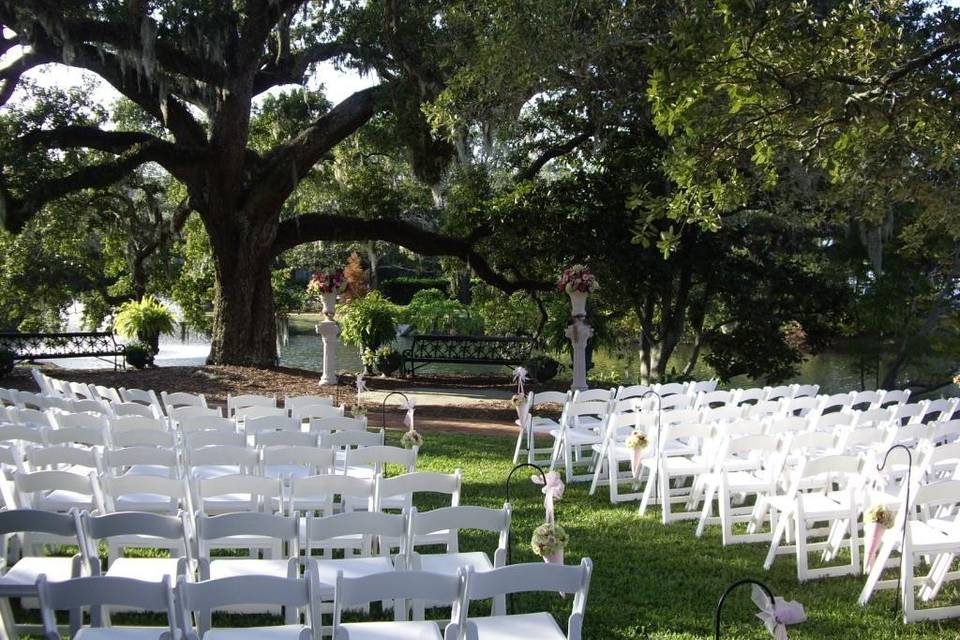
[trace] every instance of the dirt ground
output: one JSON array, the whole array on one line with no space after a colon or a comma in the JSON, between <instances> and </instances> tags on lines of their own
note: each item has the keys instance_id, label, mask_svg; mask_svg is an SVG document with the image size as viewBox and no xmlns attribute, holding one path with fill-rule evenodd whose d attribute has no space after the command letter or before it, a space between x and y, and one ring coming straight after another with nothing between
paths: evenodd
<instances>
[{"instance_id":1,"label":"dirt ground","mask_svg":"<svg viewBox=\"0 0 960 640\"><path fill-rule=\"evenodd\" d=\"M122 387L168 391L203 393L211 404L225 404L227 395L254 394L285 396L317 394L334 396L338 404L353 405L355 400L354 375L341 375L339 386L319 386L320 372L281 367L266 369L232 366L162 367L139 370L80 370L43 366L44 372L53 377L118 388ZM479 431L487 433L516 434L516 412L506 400L490 406L455 405L417 407L416 426L421 431ZM508 377L431 376L412 379L372 377L366 378L368 389L375 390L407 391L419 388L447 388L470 389L483 388L512 389L513 385ZM403 412L399 405L402 400L396 396L383 413L380 406L368 406L368 416L371 426L382 424L389 429L402 429ZM0 386L35 391L37 387L27 367L17 367L12 374L0 379Z\"/></svg>"}]
</instances>

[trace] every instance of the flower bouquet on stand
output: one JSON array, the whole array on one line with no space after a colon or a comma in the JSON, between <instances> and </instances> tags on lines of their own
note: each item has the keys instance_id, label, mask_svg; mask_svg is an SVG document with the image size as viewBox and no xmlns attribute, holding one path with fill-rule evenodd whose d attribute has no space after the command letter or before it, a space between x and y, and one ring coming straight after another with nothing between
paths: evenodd
<instances>
[{"instance_id":1,"label":"flower bouquet on stand","mask_svg":"<svg viewBox=\"0 0 960 640\"><path fill-rule=\"evenodd\" d=\"M405 404L406 413L403 420L408 429L401 437L401 446L407 449L415 447L420 448L423 443L423 437L414 429L414 415L416 403L414 398L409 398Z\"/></svg>"},{"instance_id":2,"label":"flower bouquet on stand","mask_svg":"<svg viewBox=\"0 0 960 640\"><path fill-rule=\"evenodd\" d=\"M874 505L864 513L865 537L865 551L864 566L866 572L870 571L882 543L883 533L894 526L894 513L882 505Z\"/></svg>"},{"instance_id":3,"label":"flower bouquet on stand","mask_svg":"<svg viewBox=\"0 0 960 640\"><path fill-rule=\"evenodd\" d=\"M581 265L573 265L562 272L557 282L557 289L567 293L571 299L573 317L586 317L586 299L588 294L594 292L600 288L597 280L588 267Z\"/></svg>"},{"instance_id":4,"label":"flower bouquet on stand","mask_svg":"<svg viewBox=\"0 0 960 640\"><path fill-rule=\"evenodd\" d=\"M626 439L625 446L631 450L631 470L634 486L638 484L643 454L649 443L646 433L639 430L634 430ZM611 476L611 482L616 480Z\"/></svg>"},{"instance_id":5,"label":"flower bouquet on stand","mask_svg":"<svg viewBox=\"0 0 960 640\"><path fill-rule=\"evenodd\" d=\"M562 526L554 522L545 522L534 530L531 540L531 548L535 554L542 557L546 563L564 564L564 548L569 541L569 536Z\"/></svg>"},{"instance_id":6,"label":"flower bouquet on stand","mask_svg":"<svg viewBox=\"0 0 960 640\"><path fill-rule=\"evenodd\" d=\"M348 285L342 268L337 267L318 271L313 274L307 285L307 293L310 300L321 303L323 312L329 319L333 318L337 294L345 291Z\"/></svg>"}]
</instances>

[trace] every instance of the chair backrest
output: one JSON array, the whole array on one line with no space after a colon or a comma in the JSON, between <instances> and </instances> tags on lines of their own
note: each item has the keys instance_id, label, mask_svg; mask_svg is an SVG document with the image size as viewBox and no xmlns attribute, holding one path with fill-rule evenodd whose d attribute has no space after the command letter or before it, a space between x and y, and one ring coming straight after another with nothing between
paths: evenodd
<instances>
[{"instance_id":1,"label":"chair backrest","mask_svg":"<svg viewBox=\"0 0 960 640\"><path fill-rule=\"evenodd\" d=\"M767 426L766 432L770 435L776 435L798 433L806 431L809 425L809 421L806 418L798 416L778 416L776 417L771 417L766 420Z\"/></svg>"},{"instance_id":2,"label":"chair backrest","mask_svg":"<svg viewBox=\"0 0 960 640\"><path fill-rule=\"evenodd\" d=\"M383 474L387 464L399 465L404 468L405 473L412 473L415 469L418 453L418 447L407 449L400 447L377 445L348 450L346 454L346 467L367 467L374 473Z\"/></svg>"},{"instance_id":3,"label":"chair backrest","mask_svg":"<svg viewBox=\"0 0 960 640\"><path fill-rule=\"evenodd\" d=\"M103 427L84 427L78 426L47 430L46 434L47 442L52 445L55 444L80 444L88 446L103 446L106 442L106 429Z\"/></svg>"},{"instance_id":4,"label":"chair backrest","mask_svg":"<svg viewBox=\"0 0 960 640\"><path fill-rule=\"evenodd\" d=\"M686 393L687 387L687 383L674 382L676 383L654 384L654 390L662 397L664 397L677 394L682 395Z\"/></svg>"},{"instance_id":5,"label":"chair backrest","mask_svg":"<svg viewBox=\"0 0 960 640\"><path fill-rule=\"evenodd\" d=\"M234 547L233 541L238 537L246 539L252 537L277 540L287 543L290 547L289 555L293 557L298 554L297 547L299 524L299 515L295 513L291 515L285 515L261 512L232 512L216 515L211 515L200 513L196 516L196 532L200 558L208 558L212 550L224 547Z\"/></svg>"},{"instance_id":6,"label":"chair backrest","mask_svg":"<svg viewBox=\"0 0 960 640\"><path fill-rule=\"evenodd\" d=\"M423 493L440 494L449 496L450 502L449 506L459 506L462 482L462 473L460 469L456 469L451 475L437 472L413 472L389 478L377 476L376 491L376 508L380 509L384 508L384 501L390 498L401 498L404 504L403 509L409 509L413 504L413 495Z\"/></svg>"},{"instance_id":7,"label":"chair backrest","mask_svg":"<svg viewBox=\"0 0 960 640\"><path fill-rule=\"evenodd\" d=\"M59 413L55 412L50 414L57 429L63 429L77 427L100 429L106 428L108 424L108 419L103 414L79 413Z\"/></svg>"},{"instance_id":8,"label":"chair backrest","mask_svg":"<svg viewBox=\"0 0 960 640\"><path fill-rule=\"evenodd\" d=\"M255 434L254 439L255 446L268 447L305 447L316 448L318 445L318 434L286 431L262 431Z\"/></svg>"},{"instance_id":9,"label":"chair backrest","mask_svg":"<svg viewBox=\"0 0 960 640\"><path fill-rule=\"evenodd\" d=\"M687 383L686 393L695 396L701 392L708 392L713 391L717 388L718 381L717 377L712 379L701 381L691 381Z\"/></svg>"},{"instance_id":10,"label":"chair backrest","mask_svg":"<svg viewBox=\"0 0 960 640\"><path fill-rule=\"evenodd\" d=\"M323 433L347 431L365 431L367 427L367 422L366 418L358 418L338 416L324 417L311 418L309 422L309 431L312 433Z\"/></svg>"},{"instance_id":11,"label":"chair backrest","mask_svg":"<svg viewBox=\"0 0 960 640\"><path fill-rule=\"evenodd\" d=\"M574 392L572 399L573 402L589 402L593 401L608 402L613 399L616 392L616 389L587 389L585 390L578 390Z\"/></svg>"},{"instance_id":12,"label":"chair backrest","mask_svg":"<svg viewBox=\"0 0 960 640\"><path fill-rule=\"evenodd\" d=\"M44 374L36 367L31 367L30 370L31 374L39 389L42 395L54 395L55 391L49 382L49 377Z\"/></svg>"},{"instance_id":13,"label":"chair backrest","mask_svg":"<svg viewBox=\"0 0 960 640\"><path fill-rule=\"evenodd\" d=\"M103 502L101 506L106 512L124 511L129 508L124 499L135 504L138 510L160 513L174 514L181 510L188 511L192 510L192 500L185 481L175 477L141 474L128 474L118 476L103 474L100 479Z\"/></svg>"},{"instance_id":14,"label":"chair backrest","mask_svg":"<svg viewBox=\"0 0 960 640\"><path fill-rule=\"evenodd\" d=\"M910 518L916 518L918 509L923 513L930 513L930 507L955 506L960 504L960 479L948 479L919 485L911 498ZM951 507L950 512L955 514L955 510Z\"/></svg>"},{"instance_id":15,"label":"chair backrest","mask_svg":"<svg viewBox=\"0 0 960 640\"><path fill-rule=\"evenodd\" d=\"M182 512L177 515L168 515L136 511L127 511L97 515L85 511L78 514L81 530L87 543L84 559L88 566L99 565L99 559L97 553L97 541L115 538L114 543L139 548L152 547L160 540L170 541L166 544L156 545L163 549L173 547L183 549L189 565L191 557L187 536L186 513ZM124 539L129 540L131 536L135 536L134 541L126 544Z\"/></svg>"},{"instance_id":16,"label":"chair backrest","mask_svg":"<svg viewBox=\"0 0 960 640\"><path fill-rule=\"evenodd\" d=\"M170 408L174 408L190 406L194 406L206 408L207 404L204 394L192 394L184 392L175 392L169 393L165 391L161 391L161 397L163 406L167 409L168 416Z\"/></svg>"},{"instance_id":17,"label":"chair backrest","mask_svg":"<svg viewBox=\"0 0 960 640\"><path fill-rule=\"evenodd\" d=\"M819 401L818 410L821 414L825 414L837 411L842 411L851 405L855 395L854 392L847 392L845 393L840 393L824 396L819 396Z\"/></svg>"},{"instance_id":18,"label":"chair backrest","mask_svg":"<svg viewBox=\"0 0 960 640\"><path fill-rule=\"evenodd\" d=\"M445 638L454 638L458 637L459 603L464 594L465 574L459 569L456 575L447 575L417 571L394 571L353 578L345 578L342 571L337 572L334 594L333 623L333 637L342 637L339 631L343 609L379 600L383 601L396 599L425 601L432 603L442 603L451 605L451 622L445 626L443 633ZM392 635L388 631L386 637Z\"/></svg>"},{"instance_id":19,"label":"chair backrest","mask_svg":"<svg viewBox=\"0 0 960 640\"><path fill-rule=\"evenodd\" d=\"M113 409L105 402L100 400L85 399L68 401L68 410L75 413L88 412L102 414L108 416L113 416Z\"/></svg>"},{"instance_id":20,"label":"chair backrest","mask_svg":"<svg viewBox=\"0 0 960 640\"><path fill-rule=\"evenodd\" d=\"M764 434L768 426L764 422L757 420L749 420L743 419L717 425L718 434L731 437L746 436Z\"/></svg>"},{"instance_id":21,"label":"chair backrest","mask_svg":"<svg viewBox=\"0 0 960 640\"><path fill-rule=\"evenodd\" d=\"M375 491L376 483L374 478L360 478L338 474L321 474L302 478L294 477L290 478L290 488L287 513L291 513L296 510L307 511L317 511L324 515L331 515L335 509L337 496L341 498L340 505L343 510L350 511L355 501L365 499L367 510L375 509Z\"/></svg>"},{"instance_id":22,"label":"chair backrest","mask_svg":"<svg viewBox=\"0 0 960 640\"><path fill-rule=\"evenodd\" d=\"M78 537L77 523L72 514L64 514L28 508L20 509L6 509L0 510L0 536L15 533L42 533L60 536L69 536Z\"/></svg>"},{"instance_id":23,"label":"chair backrest","mask_svg":"<svg viewBox=\"0 0 960 640\"><path fill-rule=\"evenodd\" d=\"M111 405L114 416L138 416L150 418L154 418L158 416L157 410L150 406L134 402L122 402Z\"/></svg>"},{"instance_id":24,"label":"chair backrest","mask_svg":"<svg viewBox=\"0 0 960 640\"><path fill-rule=\"evenodd\" d=\"M228 417L233 417L238 410L244 408L257 406L264 407L277 408L277 399L275 395L271 396L252 394L244 394L233 396L228 393L226 405Z\"/></svg>"},{"instance_id":25,"label":"chair backrest","mask_svg":"<svg viewBox=\"0 0 960 640\"><path fill-rule=\"evenodd\" d=\"M872 408L856 413L854 423L858 428L870 425L880 426L890 424L893 418L894 411L889 408Z\"/></svg>"},{"instance_id":26,"label":"chair backrest","mask_svg":"<svg viewBox=\"0 0 960 640\"><path fill-rule=\"evenodd\" d=\"M803 462L797 475L797 479L806 479L818 476L829 476L831 482L836 482L837 476L846 476L850 479L859 478L863 469L864 460L858 456L844 455L828 455L808 459Z\"/></svg>"},{"instance_id":27,"label":"chair backrest","mask_svg":"<svg viewBox=\"0 0 960 640\"><path fill-rule=\"evenodd\" d=\"M94 388L99 398L110 403L118 403L123 401L117 389L100 385L95 385Z\"/></svg>"},{"instance_id":28,"label":"chair backrest","mask_svg":"<svg viewBox=\"0 0 960 640\"><path fill-rule=\"evenodd\" d=\"M912 422L920 422L920 419L926 411L928 401L920 401L915 403L903 404L896 407L891 420L896 424L900 425Z\"/></svg>"},{"instance_id":29,"label":"chair backrest","mask_svg":"<svg viewBox=\"0 0 960 640\"><path fill-rule=\"evenodd\" d=\"M935 423L930 427L929 436L932 442L943 444L954 442L960 438L960 419L956 419L945 422L941 422Z\"/></svg>"},{"instance_id":30,"label":"chair backrest","mask_svg":"<svg viewBox=\"0 0 960 640\"><path fill-rule=\"evenodd\" d=\"M315 418L335 418L344 416L344 407L337 407L326 404L315 404L311 405L299 405L290 410L290 416L298 420L311 420Z\"/></svg>"},{"instance_id":31,"label":"chair backrest","mask_svg":"<svg viewBox=\"0 0 960 640\"><path fill-rule=\"evenodd\" d=\"M853 396L851 400L850 407L854 409L863 410L867 410L877 408L881 406L885 391L881 390L865 390L861 391L853 392Z\"/></svg>"},{"instance_id":32,"label":"chair backrest","mask_svg":"<svg viewBox=\"0 0 960 640\"><path fill-rule=\"evenodd\" d=\"M230 433L237 433L237 422L233 419L215 415L202 415L181 418L177 421L179 430L185 434L201 431L216 431Z\"/></svg>"},{"instance_id":33,"label":"chair backrest","mask_svg":"<svg viewBox=\"0 0 960 640\"><path fill-rule=\"evenodd\" d=\"M185 463L188 468L204 465L212 465L238 467L245 473L249 474L259 467L259 450L235 445L206 445L208 446L188 447L185 451ZM200 436L206 434L199 433L194 435Z\"/></svg>"},{"instance_id":34,"label":"chair backrest","mask_svg":"<svg viewBox=\"0 0 960 640\"><path fill-rule=\"evenodd\" d=\"M308 623L320 624L320 614L315 605L319 600L319 594L314 594L314 580L309 572L302 578L291 578L266 575L246 575L221 578L199 582L188 582L184 576L179 576L175 593L179 625L184 637L194 637L193 626L189 621L192 614L196 614L199 636L203 637L207 630L208 612L213 609L237 605L271 605L306 610Z\"/></svg>"},{"instance_id":35,"label":"chair backrest","mask_svg":"<svg viewBox=\"0 0 960 640\"><path fill-rule=\"evenodd\" d=\"M784 414L788 416L793 415L805 416L811 411L818 407L819 402L817 396L797 396L785 401L783 406Z\"/></svg>"},{"instance_id":36,"label":"chair backrest","mask_svg":"<svg viewBox=\"0 0 960 640\"><path fill-rule=\"evenodd\" d=\"M26 442L40 444L46 444L46 435L47 428L20 424L2 424L0 427L0 442L8 441L17 442Z\"/></svg>"},{"instance_id":37,"label":"chair backrest","mask_svg":"<svg viewBox=\"0 0 960 640\"><path fill-rule=\"evenodd\" d=\"M455 553L459 551L459 530L475 530L499 533L498 547L494 559L494 566L500 566L506 563L506 547L509 542L509 536L511 520L511 507L506 503L503 508L499 509L462 505L443 507L423 512L412 508L408 520L408 552L412 557L417 537L440 532L448 534L447 553ZM428 540L428 544L435 544L434 540ZM411 566L409 557L407 566Z\"/></svg>"},{"instance_id":38,"label":"chair backrest","mask_svg":"<svg viewBox=\"0 0 960 640\"><path fill-rule=\"evenodd\" d=\"M221 446L246 447L246 437L242 434L229 431L198 431L184 434L184 450L185 456L189 456L189 452L207 446Z\"/></svg>"},{"instance_id":39,"label":"chair backrest","mask_svg":"<svg viewBox=\"0 0 960 640\"><path fill-rule=\"evenodd\" d=\"M134 388L129 389L121 387L119 393L122 402L129 403L139 403L150 407L154 409L157 417L163 417L162 405L154 390L146 390Z\"/></svg>"},{"instance_id":40,"label":"chair backrest","mask_svg":"<svg viewBox=\"0 0 960 640\"><path fill-rule=\"evenodd\" d=\"M734 403L736 399L736 391L716 390L709 392L701 392L696 398L694 402L694 408L699 409L719 407L723 407Z\"/></svg>"},{"instance_id":41,"label":"chair backrest","mask_svg":"<svg viewBox=\"0 0 960 640\"><path fill-rule=\"evenodd\" d=\"M128 447L157 447L172 448L176 447L176 433L169 431L162 431L151 429L145 430L137 430L125 431L111 435L110 440L113 446L121 448Z\"/></svg>"},{"instance_id":42,"label":"chair backrest","mask_svg":"<svg viewBox=\"0 0 960 640\"><path fill-rule=\"evenodd\" d=\"M564 406L570 399L572 395L568 392L547 391L533 393L532 408L536 409L545 405L557 405Z\"/></svg>"},{"instance_id":43,"label":"chair backrest","mask_svg":"<svg viewBox=\"0 0 960 640\"><path fill-rule=\"evenodd\" d=\"M469 624L469 601L494 599L494 615L503 615L503 611L498 609L497 596L513 593L545 591L568 593L573 593L573 611L568 621L568 638L577 639L581 637L582 620L585 610L592 571L592 561L584 557L579 565L568 565L549 563L526 563L509 565L482 572L473 571L471 567L466 567L466 594L461 611L461 628L466 628Z\"/></svg>"},{"instance_id":44,"label":"chair backrest","mask_svg":"<svg viewBox=\"0 0 960 640\"><path fill-rule=\"evenodd\" d=\"M8 410L8 414L16 423L26 425L32 425L40 427L53 427L54 424L50 414L43 410L28 408L14 408Z\"/></svg>"},{"instance_id":45,"label":"chair backrest","mask_svg":"<svg viewBox=\"0 0 960 640\"><path fill-rule=\"evenodd\" d=\"M147 465L157 467L169 467L169 477L177 477L178 457L176 450L172 444L167 446L125 446L117 448L109 447L103 450L101 457L102 466L105 471L111 471L115 476L126 472L130 467L138 465ZM159 433L163 436L170 437L171 434L151 431L143 432L149 434Z\"/></svg>"},{"instance_id":46,"label":"chair backrest","mask_svg":"<svg viewBox=\"0 0 960 640\"><path fill-rule=\"evenodd\" d=\"M89 449L64 445L29 446L24 453L27 461L33 470L48 469L64 469L76 466L86 467L90 470L99 470L99 459L96 451Z\"/></svg>"},{"instance_id":47,"label":"chair backrest","mask_svg":"<svg viewBox=\"0 0 960 640\"><path fill-rule=\"evenodd\" d=\"M17 473L14 479L15 490L20 498L20 504L26 507L36 508L43 505L43 494L56 491L64 491L86 496L90 496L92 501L95 495L93 472L88 475L59 470L43 470L26 473Z\"/></svg>"},{"instance_id":48,"label":"chair backrest","mask_svg":"<svg viewBox=\"0 0 960 640\"><path fill-rule=\"evenodd\" d=\"M765 400L777 400L783 398L790 398L793 396L795 389L793 385L779 385L781 386L765 387Z\"/></svg>"},{"instance_id":49,"label":"chair backrest","mask_svg":"<svg viewBox=\"0 0 960 640\"><path fill-rule=\"evenodd\" d=\"M285 396L283 406L289 411L300 407L314 405L323 405L334 406L334 398L330 396L320 395L301 395L299 396Z\"/></svg>"},{"instance_id":50,"label":"chair backrest","mask_svg":"<svg viewBox=\"0 0 960 640\"><path fill-rule=\"evenodd\" d=\"M957 410L958 398L952 398L948 399L943 398L930 401L919 421L926 423L937 421L945 422L951 419Z\"/></svg>"},{"instance_id":51,"label":"chair backrest","mask_svg":"<svg viewBox=\"0 0 960 640\"><path fill-rule=\"evenodd\" d=\"M277 418L287 418L287 413L285 409L273 406L266 406L256 405L243 407L236 409L232 417L238 420L247 420L270 417Z\"/></svg>"},{"instance_id":52,"label":"chair backrest","mask_svg":"<svg viewBox=\"0 0 960 640\"><path fill-rule=\"evenodd\" d=\"M335 453L333 449L319 448L315 446L267 446L262 449L262 463L264 467L271 465L298 465L306 467L309 475L324 475L333 473L335 466ZM310 434L296 434L308 436Z\"/></svg>"},{"instance_id":53,"label":"chair backrest","mask_svg":"<svg viewBox=\"0 0 960 640\"><path fill-rule=\"evenodd\" d=\"M905 404L908 402L911 392L909 389L896 390L885 390L883 393L883 397L879 404L884 408Z\"/></svg>"},{"instance_id":54,"label":"chair backrest","mask_svg":"<svg viewBox=\"0 0 960 640\"><path fill-rule=\"evenodd\" d=\"M103 617L102 610L103 606L118 606L153 611L160 611L166 613L169 638L176 637L176 620L173 593L168 575L158 582L150 582L115 576L87 576L52 582L47 580L45 575L40 575L37 585L45 636L51 638L59 638L55 610L78 610L84 608L91 608L91 621L96 627ZM76 636L80 627L81 616L71 616L70 637Z\"/></svg>"},{"instance_id":55,"label":"chair backrest","mask_svg":"<svg viewBox=\"0 0 960 640\"><path fill-rule=\"evenodd\" d=\"M15 391L14 396L17 407L23 409L23 408L40 410L42 411L48 409L48 404L44 396L32 392L22 391Z\"/></svg>"},{"instance_id":56,"label":"chair backrest","mask_svg":"<svg viewBox=\"0 0 960 640\"><path fill-rule=\"evenodd\" d=\"M811 414L809 418L809 428L818 431L826 431L839 432L855 424L856 418L854 413L842 411L838 411L821 415Z\"/></svg>"},{"instance_id":57,"label":"chair backrest","mask_svg":"<svg viewBox=\"0 0 960 640\"><path fill-rule=\"evenodd\" d=\"M306 547L304 552L309 558L314 548L335 549L342 545L349 545L352 549L356 542L349 537L359 535L364 539L361 555L372 555L372 538L380 537L400 540L401 555L405 556L407 552L406 539L407 515L390 514L374 511L355 511L320 517L306 517ZM387 553L386 545L382 545L381 553Z\"/></svg>"},{"instance_id":58,"label":"chair backrest","mask_svg":"<svg viewBox=\"0 0 960 640\"><path fill-rule=\"evenodd\" d=\"M155 417L137 416L120 416L109 419L109 429L112 436L125 431L144 430L169 431L169 423L164 419Z\"/></svg>"},{"instance_id":59,"label":"chair backrest","mask_svg":"<svg viewBox=\"0 0 960 640\"><path fill-rule=\"evenodd\" d=\"M222 417L222 412L219 407L211 408L203 406L190 405L174 408L168 407L167 413L172 425L176 425L185 419L199 417Z\"/></svg>"},{"instance_id":60,"label":"chair backrest","mask_svg":"<svg viewBox=\"0 0 960 640\"><path fill-rule=\"evenodd\" d=\"M713 408L703 408L701 416L701 421L716 424L727 423L739 421L744 416L744 407L736 405L726 405Z\"/></svg>"},{"instance_id":61,"label":"chair backrest","mask_svg":"<svg viewBox=\"0 0 960 640\"><path fill-rule=\"evenodd\" d=\"M614 398L619 401L622 400L641 397L651 389L648 385L638 384L637 385L621 386L617 388Z\"/></svg>"},{"instance_id":62,"label":"chair backrest","mask_svg":"<svg viewBox=\"0 0 960 640\"><path fill-rule=\"evenodd\" d=\"M794 387L792 398L809 397L816 397L819 392L819 384L811 384L805 385L799 384Z\"/></svg>"},{"instance_id":63,"label":"chair backrest","mask_svg":"<svg viewBox=\"0 0 960 640\"><path fill-rule=\"evenodd\" d=\"M243 421L244 430L247 436L254 436L262 432L285 431L299 433L301 428L301 422L296 419L284 416L266 416L256 418L248 417Z\"/></svg>"},{"instance_id":64,"label":"chair backrest","mask_svg":"<svg viewBox=\"0 0 960 640\"><path fill-rule=\"evenodd\" d=\"M339 431L331 433L321 433L319 443L321 447L339 449L351 449L372 446L381 446L384 442L384 432L382 428L381 430L375 432L367 431Z\"/></svg>"},{"instance_id":65,"label":"chair backrest","mask_svg":"<svg viewBox=\"0 0 960 640\"><path fill-rule=\"evenodd\" d=\"M206 479L202 478L195 480L196 492L195 506L202 512L221 511L247 511L278 512L282 505L282 483L280 479L246 474L229 474ZM230 500L216 501L210 499L229 495Z\"/></svg>"},{"instance_id":66,"label":"chair backrest","mask_svg":"<svg viewBox=\"0 0 960 640\"><path fill-rule=\"evenodd\" d=\"M89 385L85 383L73 381L69 381L68 384L74 398L79 400L88 399L98 399L96 393L92 391Z\"/></svg>"},{"instance_id":67,"label":"chair backrest","mask_svg":"<svg viewBox=\"0 0 960 640\"><path fill-rule=\"evenodd\" d=\"M735 403L739 405L754 405L766 399L767 392L765 388L754 387L750 388L746 388L738 389L735 394Z\"/></svg>"}]
</instances>

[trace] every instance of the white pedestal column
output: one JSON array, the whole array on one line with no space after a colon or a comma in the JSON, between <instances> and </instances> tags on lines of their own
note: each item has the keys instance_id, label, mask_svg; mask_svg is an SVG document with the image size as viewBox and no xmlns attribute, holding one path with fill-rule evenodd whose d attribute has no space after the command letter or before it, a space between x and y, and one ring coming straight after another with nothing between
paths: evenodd
<instances>
[{"instance_id":1,"label":"white pedestal column","mask_svg":"<svg viewBox=\"0 0 960 640\"><path fill-rule=\"evenodd\" d=\"M572 317L574 322L566 328L565 335L571 340L573 368L571 390L584 390L588 388L586 378L586 349L587 343L594 333L593 329L585 321L585 304L588 293L575 291L570 293L573 312Z\"/></svg>"},{"instance_id":2,"label":"white pedestal column","mask_svg":"<svg viewBox=\"0 0 960 640\"><path fill-rule=\"evenodd\" d=\"M326 320L317 325L317 329L323 341L323 372L320 381L320 385L335 385L339 382L336 372L336 353L339 342L338 336L340 331L338 323L332 320Z\"/></svg>"}]
</instances>

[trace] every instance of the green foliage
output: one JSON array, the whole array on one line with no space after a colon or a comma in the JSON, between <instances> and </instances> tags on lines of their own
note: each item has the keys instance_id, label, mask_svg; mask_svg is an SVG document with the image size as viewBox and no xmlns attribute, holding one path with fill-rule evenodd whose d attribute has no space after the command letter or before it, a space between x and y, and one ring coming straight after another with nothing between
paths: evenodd
<instances>
[{"instance_id":1,"label":"green foliage","mask_svg":"<svg viewBox=\"0 0 960 640\"><path fill-rule=\"evenodd\" d=\"M527 361L523 365L533 380L540 382L547 382L553 379L557 374L559 370L559 363L554 359L545 355L537 355L532 357Z\"/></svg>"},{"instance_id":2,"label":"green foliage","mask_svg":"<svg viewBox=\"0 0 960 640\"><path fill-rule=\"evenodd\" d=\"M472 313L479 317L483 324L486 335L522 335L531 336L536 334L540 320L540 313L534 300L526 292L518 292L508 295L474 278L472 285L472 297L469 307Z\"/></svg>"},{"instance_id":3,"label":"green foliage","mask_svg":"<svg viewBox=\"0 0 960 640\"><path fill-rule=\"evenodd\" d=\"M396 318L398 314L397 308L377 291L372 291L365 296L351 301L337 309L337 316L341 329L340 337L345 343L350 344L364 351L374 351L384 344L394 340L396 333Z\"/></svg>"},{"instance_id":4,"label":"green foliage","mask_svg":"<svg viewBox=\"0 0 960 640\"><path fill-rule=\"evenodd\" d=\"M121 306L116 316L114 327L119 335L129 338L135 338L150 345L155 354L158 350L157 343L160 334L171 335L175 332L175 319L172 313L168 308L153 297L148 295L137 301L128 301Z\"/></svg>"},{"instance_id":5,"label":"green foliage","mask_svg":"<svg viewBox=\"0 0 960 640\"><path fill-rule=\"evenodd\" d=\"M482 320L471 312L470 308L458 301L447 297L445 293L437 289L426 289L416 293L401 314L402 321L411 325L420 333L447 333L459 335L481 335L483 331Z\"/></svg>"},{"instance_id":6,"label":"green foliage","mask_svg":"<svg viewBox=\"0 0 960 640\"><path fill-rule=\"evenodd\" d=\"M125 346L124 350L126 362L137 369L142 369L154 364L155 351L151 345L143 342L134 342Z\"/></svg>"},{"instance_id":7,"label":"green foliage","mask_svg":"<svg viewBox=\"0 0 960 640\"><path fill-rule=\"evenodd\" d=\"M11 351L4 349L0 349L0 377L4 377L13 371L15 364L15 354Z\"/></svg>"},{"instance_id":8,"label":"green foliage","mask_svg":"<svg viewBox=\"0 0 960 640\"><path fill-rule=\"evenodd\" d=\"M273 269L271 281L274 300L274 311L277 316L283 316L293 311L305 308L307 294L304 286L293 278L293 268L288 268Z\"/></svg>"},{"instance_id":9,"label":"green foliage","mask_svg":"<svg viewBox=\"0 0 960 640\"><path fill-rule=\"evenodd\" d=\"M184 226L182 242L178 246L178 253L183 262L183 267L171 290L171 296L182 309L184 322L195 330L204 333L211 333L211 320L210 316L214 294L214 269L209 237L199 216L191 216Z\"/></svg>"},{"instance_id":10,"label":"green foliage","mask_svg":"<svg viewBox=\"0 0 960 640\"><path fill-rule=\"evenodd\" d=\"M385 297L397 304L405 305L410 303L416 293L423 290L430 289L446 290L449 284L446 279L442 278L415 276L401 276L393 278L389 278L382 281L379 287Z\"/></svg>"},{"instance_id":11,"label":"green foliage","mask_svg":"<svg viewBox=\"0 0 960 640\"><path fill-rule=\"evenodd\" d=\"M375 351L375 364L377 369L386 376L390 376L401 368L403 361L403 355L395 349L389 346L382 346Z\"/></svg>"}]
</instances>

